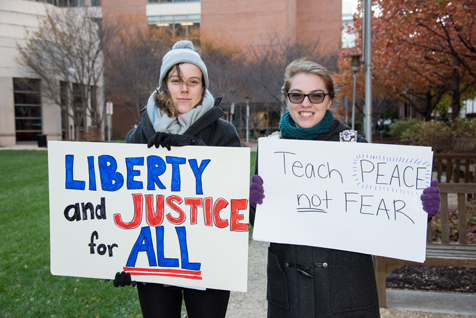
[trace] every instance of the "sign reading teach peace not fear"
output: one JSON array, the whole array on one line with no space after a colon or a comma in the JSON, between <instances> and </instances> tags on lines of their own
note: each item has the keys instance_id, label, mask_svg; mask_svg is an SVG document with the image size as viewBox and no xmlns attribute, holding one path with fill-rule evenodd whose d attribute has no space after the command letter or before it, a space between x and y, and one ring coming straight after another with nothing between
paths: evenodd
<instances>
[{"instance_id":1,"label":"sign reading teach peace not fear","mask_svg":"<svg viewBox=\"0 0 476 318\"><path fill-rule=\"evenodd\" d=\"M248 247L249 148L215 147L173 147L171 151L163 148L149 148L141 144L126 144L63 142L48 143L50 218L51 272L55 275L112 279L116 272L125 271L132 275L132 280L190 287L246 291Z\"/></svg>"},{"instance_id":2,"label":"sign reading teach peace not fear","mask_svg":"<svg viewBox=\"0 0 476 318\"><path fill-rule=\"evenodd\" d=\"M253 239L273 242L321 247L350 251L420 262L425 260L427 213L423 211L420 196L423 190L431 184L433 153L429 147L404 146L358 143L290 140L269 138L259 138L258 174L264 179L265 200L257 208L253 234Z\"/></svg>"}]
</instances>

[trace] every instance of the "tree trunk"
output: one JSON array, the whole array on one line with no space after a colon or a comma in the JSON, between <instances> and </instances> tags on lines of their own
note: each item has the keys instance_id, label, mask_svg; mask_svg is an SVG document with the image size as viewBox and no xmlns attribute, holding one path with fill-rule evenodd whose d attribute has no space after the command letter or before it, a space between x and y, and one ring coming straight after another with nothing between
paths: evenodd
<instances>
[{"instance_id":1,"label":"tree trunk","mask_svg":"<svg viewBox=\"0 0 476 318\"><path fill-rule=\"evenodd\" d=\"M453 69L452 78L452 102L451 100L452 113L451 118L454 119L458 117L461 109L460 99L461 99L460 85L461 79L460 75L458 71L457 67L459 63L456 60L455 64L455 68Z\"/></svg>"}]
</instances>

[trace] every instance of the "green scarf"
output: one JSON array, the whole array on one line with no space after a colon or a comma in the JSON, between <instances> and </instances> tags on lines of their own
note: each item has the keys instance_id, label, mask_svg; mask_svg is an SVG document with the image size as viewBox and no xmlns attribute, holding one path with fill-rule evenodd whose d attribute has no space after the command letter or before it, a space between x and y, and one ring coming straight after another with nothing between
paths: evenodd
<instances>
[{"instance_id":1,"label":"green scarf","mask_svg":"<svg viewBox=\"0 0 476 318\"><path fill-rule=\"evenodd\" d=\"M333 115L331 111L327 110L325 115L323 119L319 123L313 127L309 128L297 128L295 124L288 111L282 116L280 121L279 128L282 134L285 138L289 138L307 140L314 140L320 135L328 132L331 125L333 121Z\"/></svg>"}]
</instances>

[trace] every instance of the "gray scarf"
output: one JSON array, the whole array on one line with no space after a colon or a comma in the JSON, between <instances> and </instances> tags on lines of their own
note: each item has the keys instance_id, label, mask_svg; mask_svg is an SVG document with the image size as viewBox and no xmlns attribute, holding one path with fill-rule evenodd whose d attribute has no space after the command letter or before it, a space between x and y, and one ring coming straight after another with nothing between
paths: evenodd
<instances>
[{"instance_id":1,"label":"gray scarf","mask_svg":"<svg viewBox=\"0 0 476 318\"><path fill-rule=\"evenodd\" d=\"M150 120L156 132L163 132L182 135L187 129L214 106L214 99L210 92L207 89L202 101L202 104L195 107L188 112L177 117L170 118L159 108L155 104L153 96L155 92L150 96L147 105L147 112Z\"/></svg>"}]
</instances>

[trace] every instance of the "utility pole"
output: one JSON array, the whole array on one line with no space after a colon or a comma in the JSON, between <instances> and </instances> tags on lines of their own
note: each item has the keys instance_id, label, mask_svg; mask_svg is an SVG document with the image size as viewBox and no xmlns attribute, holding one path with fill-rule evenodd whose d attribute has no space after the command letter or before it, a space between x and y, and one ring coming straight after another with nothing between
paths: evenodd
<instances>
[{"instance_id":1,"label":"utility pole","mask_svg":"<svg viewBox=\"0 0 476 318\"><path fill-rule=\"evenodd\" d=\"M372 0L362 0L366 2L365 3L364 18L365 16L365 52L363 52L365 59L365 126L365 137L370 144L372 141L372 77L372 40L371 42L372 34Z\"/></svg>"},{"instance_id":2,"label":"utility pole","mask_svg":"<svg viewBox=\"0 0 476 318\"><path fill-rule=\"evenodd\" d=\"M249 106L249 97L246 97L246 143L250 142L249 141L249 113L250 115Z\"/></svg>"}]
</instances>

